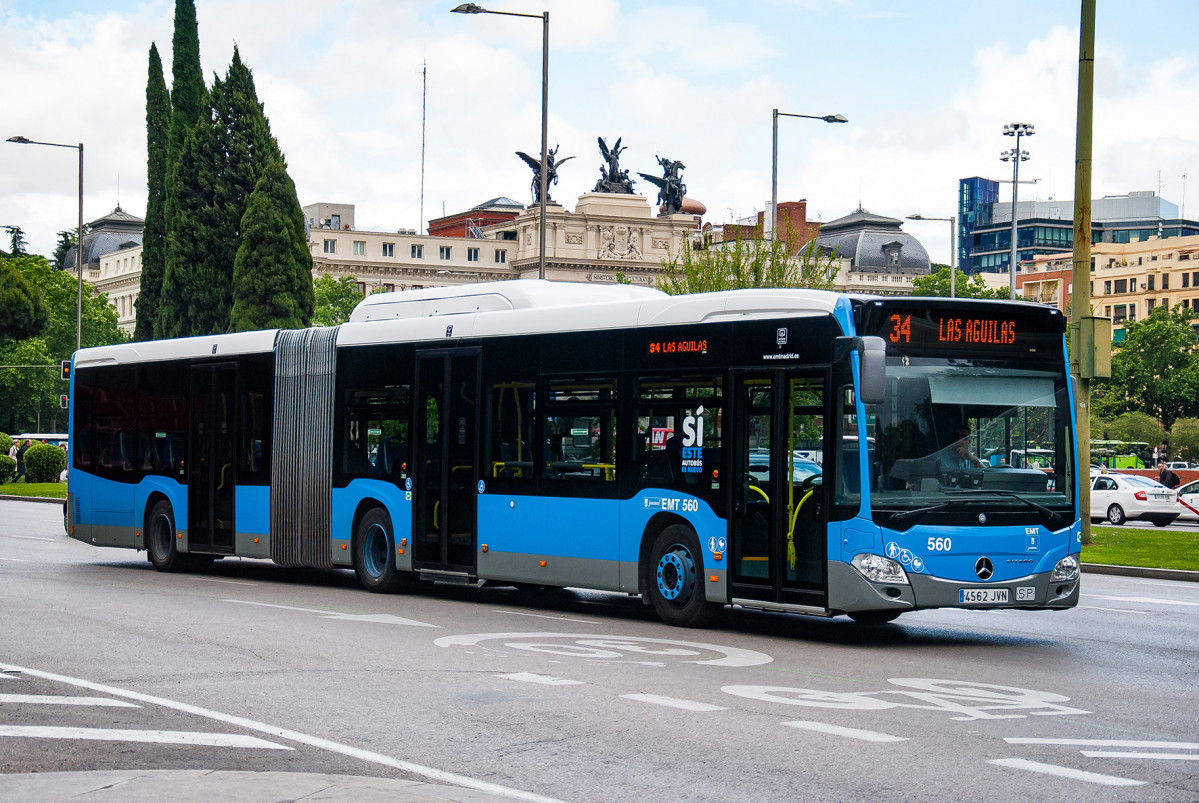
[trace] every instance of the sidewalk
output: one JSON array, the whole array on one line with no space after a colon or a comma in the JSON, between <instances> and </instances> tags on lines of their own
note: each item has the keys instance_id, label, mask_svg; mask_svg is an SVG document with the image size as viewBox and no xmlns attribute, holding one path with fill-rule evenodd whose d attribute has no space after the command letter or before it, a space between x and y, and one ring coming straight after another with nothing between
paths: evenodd
<instances>
[{"instance_id":1,"label":"sidewalk","mask_svg":"<svg viewBox=\"0 0 1199 803\"><path fill-rule=\"evenodd\" d=\"M23 801L73 800L88 803L158 803L167 799L174 803L208 803L215 800L237 803L273 802L278 800L387 802L392 803L436 803L441 800L462 803L492 803L513 798L466 788L413 781L361 776L304 773L193 770L129 770L125 771L59 772L0 775L0 800ZM529 794L525 799L543 799Z\"/></svg>"}]
</instances>

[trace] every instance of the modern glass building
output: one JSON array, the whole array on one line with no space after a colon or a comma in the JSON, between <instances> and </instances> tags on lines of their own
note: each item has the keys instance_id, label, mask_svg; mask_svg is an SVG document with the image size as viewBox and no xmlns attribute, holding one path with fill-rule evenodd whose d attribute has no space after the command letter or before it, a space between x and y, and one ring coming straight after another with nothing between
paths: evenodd
<instances>
[{"instance_id":1,"label":"modern glass building","mask_svg":"<svg viewBox=\"0 0 1199 803\"><path fill-rule=\"evenodd\" d=\"M1007 273L1010 258L1012 203L998 203L998 182L978 177L959 180L958 257L960 269L967 274L982 272ZM1139 191L1120 196L1108 196L1092 200L1092 243L1104 242L1119 243L1142 242L1153 236L1164 238L1199 234L1199 221L1180 219L1178 206L1159 197L1153 191ZM1036 255L1071 252L1073 248L1073 200L1021 201L1017 213L1017 258L1020 263Z\"/></svg>"}]
</instances>

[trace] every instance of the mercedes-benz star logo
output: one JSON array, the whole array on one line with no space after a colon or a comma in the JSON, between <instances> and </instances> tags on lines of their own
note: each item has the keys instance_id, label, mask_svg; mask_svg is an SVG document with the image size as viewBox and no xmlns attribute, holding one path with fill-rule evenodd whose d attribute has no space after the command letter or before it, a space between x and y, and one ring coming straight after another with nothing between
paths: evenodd
<instances>
[{"instance_id":1,"label":"mercedes-benz star logo","mask_svg":"<svg viewBox=\"0 0 1199 803\"><path fill-rule=\"evenodd\" d=\"M984 581L989 580L993 574L993 566L991 560L986 557L980 557L976 563L975 568L976 573L979 578Z\"/></svg>"}]
</instances>

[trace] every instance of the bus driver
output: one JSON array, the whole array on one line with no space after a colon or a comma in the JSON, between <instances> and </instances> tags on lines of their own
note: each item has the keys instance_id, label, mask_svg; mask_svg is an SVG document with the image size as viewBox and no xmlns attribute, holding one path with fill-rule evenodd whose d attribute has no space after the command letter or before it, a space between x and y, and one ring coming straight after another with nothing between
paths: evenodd
<instances>
[{"instance_id":1,"label":"bus driver","mask_svg":"<svg viewBox=\"0 0 1199 803\"><path fill-rule=\"evenodd\" d=\"M967 427L959 426L953 432L954 442L946 449L941 452L941 468L946 471L957 471L975 468L986 468L986 464L970 451L970 432Z\"/></svg>"}]
</instances>

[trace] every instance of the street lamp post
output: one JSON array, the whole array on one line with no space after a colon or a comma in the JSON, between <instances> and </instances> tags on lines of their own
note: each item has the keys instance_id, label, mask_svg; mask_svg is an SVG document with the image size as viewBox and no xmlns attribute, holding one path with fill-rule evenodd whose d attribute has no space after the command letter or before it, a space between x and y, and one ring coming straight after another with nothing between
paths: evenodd
<instances>
[{"instance_id":1,"label":"street lamp post","mask_svg":"<svg viewBox=\"0 0 1199 803\"><path fill-rule=\"evenodd\" d=\"M548 131L548 59L549 37L549 12L545 11L541 15L499 11L485 9L474 3L464 3L452 9L452 13L475 14L491 14L539 19L543 20L542 97L541 120L541 154L539 184L539 279L546 279L546 218Z\"/></svg>"},{"instance_id":2,"label":"street lamp post","mask_svg":"<svg viewBox=\"0 0 1199 803\"><path fill-rule=\"evenodd\" d=\"M1014 136L1016 140L1015 146L1010 150L1001 153L1001 160L1013 162L1013 184L1012 207L1011 236L1011 248L1009 260L1009 298L1015 300L1015 275L1017 264L1017 242L1018 232L1017 228L1018 190L1019 183L1018 174L1020 162L1029 160L1029 152L1020 150L1020 137L1025 136L1031 136L1035 134L1034 125L1018 122L1004 125L1003 136Z\"/></svg>"},{"instance_id":3,"label":"street lamp post","mask_svg":"<svg viewBox=\"0 0 1199 803\"><path fill-rule=\"evenodd\" d=\"M822 120L827 123L847 123L847 118L839 114L831 114L820 116L780 112L776 107L772 112L772 168L771 191L771 206L767 216L770 229L770 239L777 239L775 231L777 219L777 175L778 153L778 120L779 116Z\"/></svg>"},{"instance_id":4,"label":"street lamp post","mask_svg":"<svg viewBox=\"0 0 1199 803\"><path fill-rule=\"evenodd\" d=\"M931 217L923 216L917 213L906 216L909 220L923 221L942 221L950 223L950 231L951 235L949 244L950 246L950 298L956 297L955 279L956 271L956 250L955 246L956 224L956 216L951 216L947 218L939 217Z\"/></svg>"},{"instance_id":5,"label":"street lamp post","mask_svg":"<svg viewBox=\"0 0 1199 803\"><path fill-rule=\"evenodd\" d=\"M78 214L76 256L77 284L77 325L76 352L81 348L82 296L82 271L83 263L82 240L83 212L83 172L84 144L70 145L56 143L33 141L19 135L8 138L8 142L23 144L29 144L78 149L79 156L78 173Z\"/></svg>"}]
</instances>

